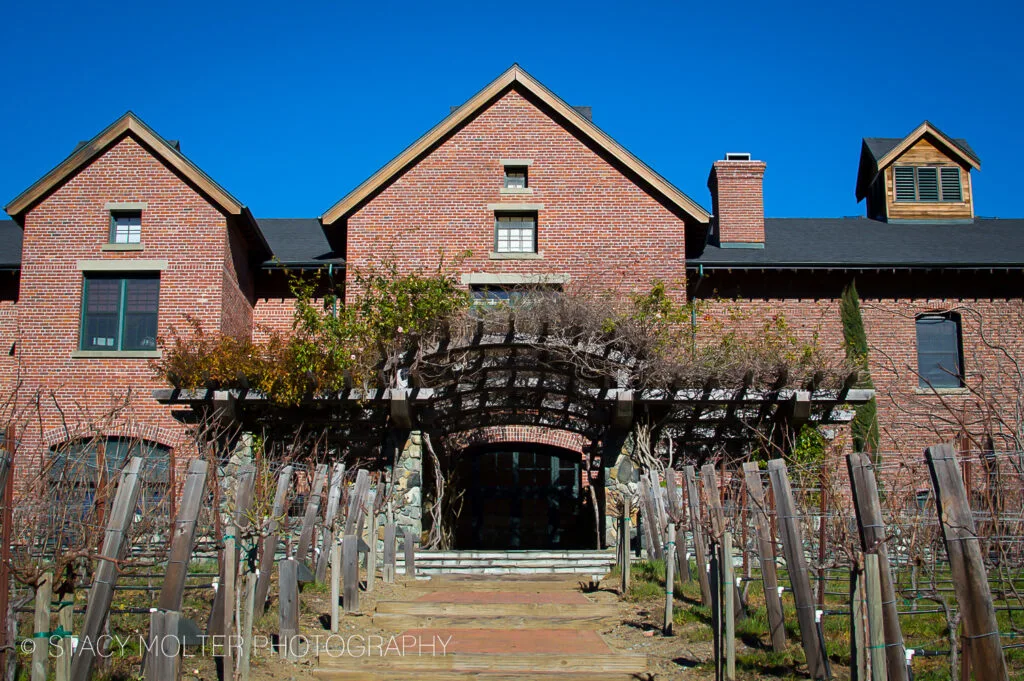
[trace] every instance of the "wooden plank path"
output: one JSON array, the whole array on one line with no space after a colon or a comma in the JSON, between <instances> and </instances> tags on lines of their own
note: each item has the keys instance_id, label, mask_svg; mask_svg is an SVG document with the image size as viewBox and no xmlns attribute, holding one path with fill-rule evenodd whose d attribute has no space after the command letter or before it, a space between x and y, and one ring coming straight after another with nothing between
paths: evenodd
<instances>
[{"instance_id":1,"label":"wooden plank path","mask_svg":"<svg viewBox=\"0 0 1024 681\"><path fill-rule=\"evenodd\" d=\"M406 639L438 646L436 654L379 655L339 660L322 654L315 675L325 679L446 681L522 679L573 681L606 681L642 678L647 669L647 655L620 653L611 649L598 632L618 617L618 605L596 604L580 591L578 578L572 576L539 575L516 579L500 576L441 576L418 582L408 581L408 599L377 602L373 623Z\"/></svg>"}]
</instances>

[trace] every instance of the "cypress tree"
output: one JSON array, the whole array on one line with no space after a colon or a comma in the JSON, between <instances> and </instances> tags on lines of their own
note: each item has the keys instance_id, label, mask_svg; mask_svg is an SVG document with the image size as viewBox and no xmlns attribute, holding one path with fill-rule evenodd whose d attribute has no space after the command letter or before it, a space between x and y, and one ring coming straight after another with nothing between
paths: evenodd
<instances>
[{"instance_id":1,"label":"cypress tree","mask_svg":"<svg viewBox=\"0 0 1024 681\"><path fill-rule=\"evenodd\" d=\"M857 369L859 374L857 388L873 388L868 361L868 346L855 282L851 281L844 289L840 301L840 311L843 329L845 356ZM877 452L879 441L879 427L877 417L877 403L874 397L868 402L858 407L851 423L851 433L855 452Z\"/></svg>"}]
</instances>

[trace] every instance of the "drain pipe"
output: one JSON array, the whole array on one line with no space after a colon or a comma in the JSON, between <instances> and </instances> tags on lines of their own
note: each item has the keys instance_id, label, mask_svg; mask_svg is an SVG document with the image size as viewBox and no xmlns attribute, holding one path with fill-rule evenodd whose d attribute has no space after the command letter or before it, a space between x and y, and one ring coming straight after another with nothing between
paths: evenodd
<instances>
[{"instance_id":1,"label":"drain pipe","mask_svg":"<svg viewBox=\"0 0 1024 681\"><path fill-rule=\"evenodd\" d=\"M703 265L701 262L698 266L698 279L693 288L693 294L690 299L691 313L691 351L695 350L695 341L697 325L697 319L694 299L697 291L705 276Z\"/></svg>"}]
</instances>

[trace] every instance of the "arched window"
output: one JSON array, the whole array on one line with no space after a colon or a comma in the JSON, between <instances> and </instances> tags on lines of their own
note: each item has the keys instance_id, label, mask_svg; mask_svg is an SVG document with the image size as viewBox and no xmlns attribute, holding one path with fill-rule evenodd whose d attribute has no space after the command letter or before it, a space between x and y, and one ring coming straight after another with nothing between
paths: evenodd
<instances>
[{"instance_id":1,"label":"arched window","mask_svg":"<svg viewBox=\"0 0 1024 681\"><path fill-rule=\"evenodd\" d=\"M95 491L101 480L105 480L107 484L115 484L122 469L133 456L140 456L144 459L141 468L142 488L140 492L137 511L143 515L156 509L166 499L169 489L169 473L170 449L160 444L136 438L117 437L74 440L51 448L52 459L49 472L51 484L60 486L87 507L94 503Z\"/></svg>"}]
</instances>

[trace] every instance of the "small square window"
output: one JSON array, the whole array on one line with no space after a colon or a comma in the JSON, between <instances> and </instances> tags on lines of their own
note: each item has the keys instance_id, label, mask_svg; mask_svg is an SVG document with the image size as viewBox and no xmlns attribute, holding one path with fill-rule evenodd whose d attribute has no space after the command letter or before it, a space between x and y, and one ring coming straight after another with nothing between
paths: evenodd
<instances>
[{"instance_id":1,"label":"small square window","mask_svg":"<svg viewBox=\"0 0 1024 681\"><path fill-rule=\"evenodd\" d=\"M117 211L111 213L111 227L110 242L116 244L137 244L141 243L141 211Z\"/></svg>"},{"instance_id":2,"label":"small square window","mask_svg":"<svg viewBox=\"0 0 1024 681\"><path fill-rule=\"evenodd\" d=\"M526 166L505 166L504 185L505 189L526 189L528 186L528 175Z\"/></svg>"},{"instance_id":3,"label":"small square window","mask_svg":"<svg viewBox=\"0 0 1024 681\"><path fill-rule=\"evenodd\" d=\"M536 253L536 214L528 213L516 214L500 214L496 216L495 227L495 251L499 253Z\"/></svg>"}]
</instances>

